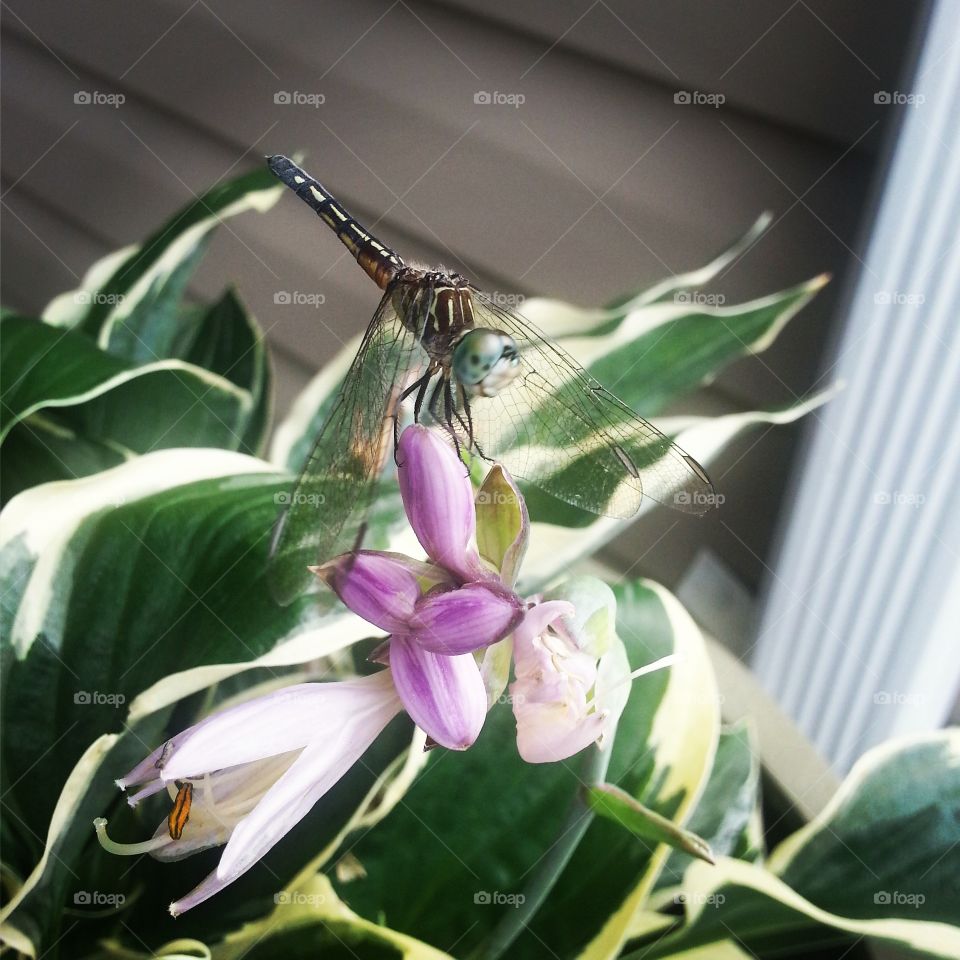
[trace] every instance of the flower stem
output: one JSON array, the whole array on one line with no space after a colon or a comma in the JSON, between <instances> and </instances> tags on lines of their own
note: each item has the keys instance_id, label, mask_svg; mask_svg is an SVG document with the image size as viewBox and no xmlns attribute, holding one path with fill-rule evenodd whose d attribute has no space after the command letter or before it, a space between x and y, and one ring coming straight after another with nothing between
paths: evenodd
<instances>
[{"instance_id":1,"label":"flower stem","mask_svg":"<svg viewBox=\"0 0 960 960\"><path fill-rule=\"evenodd\" d=\"M578 789L571 801L559 838L542 859L524 890L524 901L514 909L507 912L492 932L487 942L479 948L475 955L475 960L498 960L510 947L539 909L568 863L594 816L584 799L585 791ZM581 768L576 775L587 787L604 782L612 751L613 739L611 735L603 749L594 746L585 751Z\"/></svg>"}]
</instances>

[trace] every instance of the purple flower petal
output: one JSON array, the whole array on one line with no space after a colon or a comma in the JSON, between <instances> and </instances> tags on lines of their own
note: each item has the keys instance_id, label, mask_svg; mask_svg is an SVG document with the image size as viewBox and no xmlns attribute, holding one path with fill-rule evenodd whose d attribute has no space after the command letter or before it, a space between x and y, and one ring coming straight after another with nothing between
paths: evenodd
<instances>
[{"instance_id":1,"label":"purple flower petal","mask_svg":"<svg viewBox=\"0 0 960 960\"><path fill-rule=\"evenodd\" d=\"M472 488L467 469L452 449L427 427L415 424L404 429L398 447L398 480L407 517L420 543L431 559L466 580L474 580L485 575L476 549L472 544L476 522Z\"/></svg>"},{"instance_id":2,"label":"purple flower petal","mask_svg":"<svg viewBox=\"0 0 960 960\"><path fill-rule=\"evenodd\" d=\"M520 599L505 591L495 592L482 584L474 583L454 590L432 593L420 600L408 624L410 632L421 646L433 652L448 655L464 654L496 642L511 632L524 614Z\"/></svg>"},{"instance_id":3,"label":"purple flower petal","mask_svg":"<svg viewBox=\"0 0 960 960\"><path fill-rule=\"evenodd\" d=\"M368 622L389 632L403 631L421 593L421 588L416 576L406 561L392 554L373 551L361 551L338 557L319 567L313 569L317 576L324 580L349 609Z\"/></svg>"},{"instance_id":4,"label":"purple flower petal","mask_svg":"<svg viewBox=\"0 0 960 960\"><path fill-rule=\"evenodd\" d=\"M406 710L417 725L438 744L456 750L466 750L476 739L482 727L487 707L485 687L477 664L472 655L445 656L428 651L411 638L395 637L391 639L390 661L394 684Z\"/></svg>"}]
</instances>

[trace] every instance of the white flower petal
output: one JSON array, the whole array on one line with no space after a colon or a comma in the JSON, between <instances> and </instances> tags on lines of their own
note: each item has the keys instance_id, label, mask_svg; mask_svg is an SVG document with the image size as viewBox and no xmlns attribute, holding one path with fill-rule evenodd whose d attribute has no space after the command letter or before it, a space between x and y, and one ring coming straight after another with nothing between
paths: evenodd
<instances>
[{"instance_id":1,"label":"white flower petal","mask_svg":"<svg viewBox=\"0 0 960 960\"><path fill-rule=\"evenodd\" d=\"M173 747L159 775L166 781L198 777L205 773L303 748L319 733L339 728L352 713L386 701L396 702L388 670L371 676L343 682L298 684L236 706L213 715L173 741Z\"/></svg>"},{"instance_id":2,"label":"white flower petal","mask_svg":"<svg viewBox=\"0 0 960 960\"><path fill-rule=\"evenodd\" d=\"M238 823L229 840L217 869L217 878L224 884L231 882L245 872L267 853L358 760L400 708L400 701L390 690L390 697L381 697L380 702L358 705L339 717L337 722L321 729L311 728L311 735L315 738L286 772L266 793L251 813Z\"/></svg>"}]
</instances>

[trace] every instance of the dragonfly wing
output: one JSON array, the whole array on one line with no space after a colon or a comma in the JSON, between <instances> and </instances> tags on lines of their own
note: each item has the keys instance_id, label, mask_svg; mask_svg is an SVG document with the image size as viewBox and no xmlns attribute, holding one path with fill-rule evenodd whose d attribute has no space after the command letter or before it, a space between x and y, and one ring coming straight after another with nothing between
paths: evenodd
<instances>
[{"instance_id":1,"label":"dragonfly wing","mask_svg":"<svg viewBox=\"0 0 960 960\"><path fill-rule=\"evenodd\" d=\"M274 529L270 553L269 582L276 600L284 605L290 603L306 589L312 579L307 568L353 548L362 536L364 519L374 499L381 471L393 449L393 413L405 380L423 361L417 337L404 326L391 303L389 291L383 298L341 386L332 409L319 434L292 492L285 496L284 508Z\"/></svg>"},{"instance_id":2,"label":"dragonfly wing","mask_svg":"<svg viewBox=\"0 0 960 960\"><path fill-rule=\"evenodd\" d=\"M625 518L637 513L644 496L684 512L702 514L714 504L713 487L703 468L659 430L639 416L591 377L567 352L518 315L502 310L481 296L474 295L475 325L504 330L516 339L520 352L521 372L513 383L491 398L480 397L470 401L476 451L486 459L502 462L512 474L571 504L597 514Z\"/></svg>"}]
</instances>

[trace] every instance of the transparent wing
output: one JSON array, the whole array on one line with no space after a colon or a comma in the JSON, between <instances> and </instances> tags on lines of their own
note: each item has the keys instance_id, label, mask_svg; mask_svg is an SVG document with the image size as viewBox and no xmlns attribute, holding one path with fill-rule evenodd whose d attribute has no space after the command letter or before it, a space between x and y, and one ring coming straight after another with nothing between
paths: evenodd
<instances>
[{"instance_id":1,"label":"transparent wing","mask_svg":"<svg viewBox=\"0 0 960 960\"><path fill-rule=\"evenodd\" d=\"M597 514L623 518L635 515L645 497L688 513L702 514L714 504L713 487L703 468L676 444L605 389L568 354L522 317L499 308L481 294L474 294L475 325L504 330L516 339L520 352L521 372L515 381L492 398L476 398L469 401L473 427L474 450L486 459L502 462L512 474L573 505Z\"/></svg>"},{"instance_id":2,"label":"transparent wing","mask_svg":"<svg viewBox=\"0 0 960 960\"><path fill-rule=\"evenodd\" d=\"M310 583L309 565L320 563L353 548L362 534L363 521L374 499L380 473L393 448L393 415L402 386L410 373L424 365L423 353L416 336L401 323L388 293L382 299L295 486L288 496L274 530L270 553L269 582L276 600L284 605L293 601Z\"/></svg>"}]
</instances>

